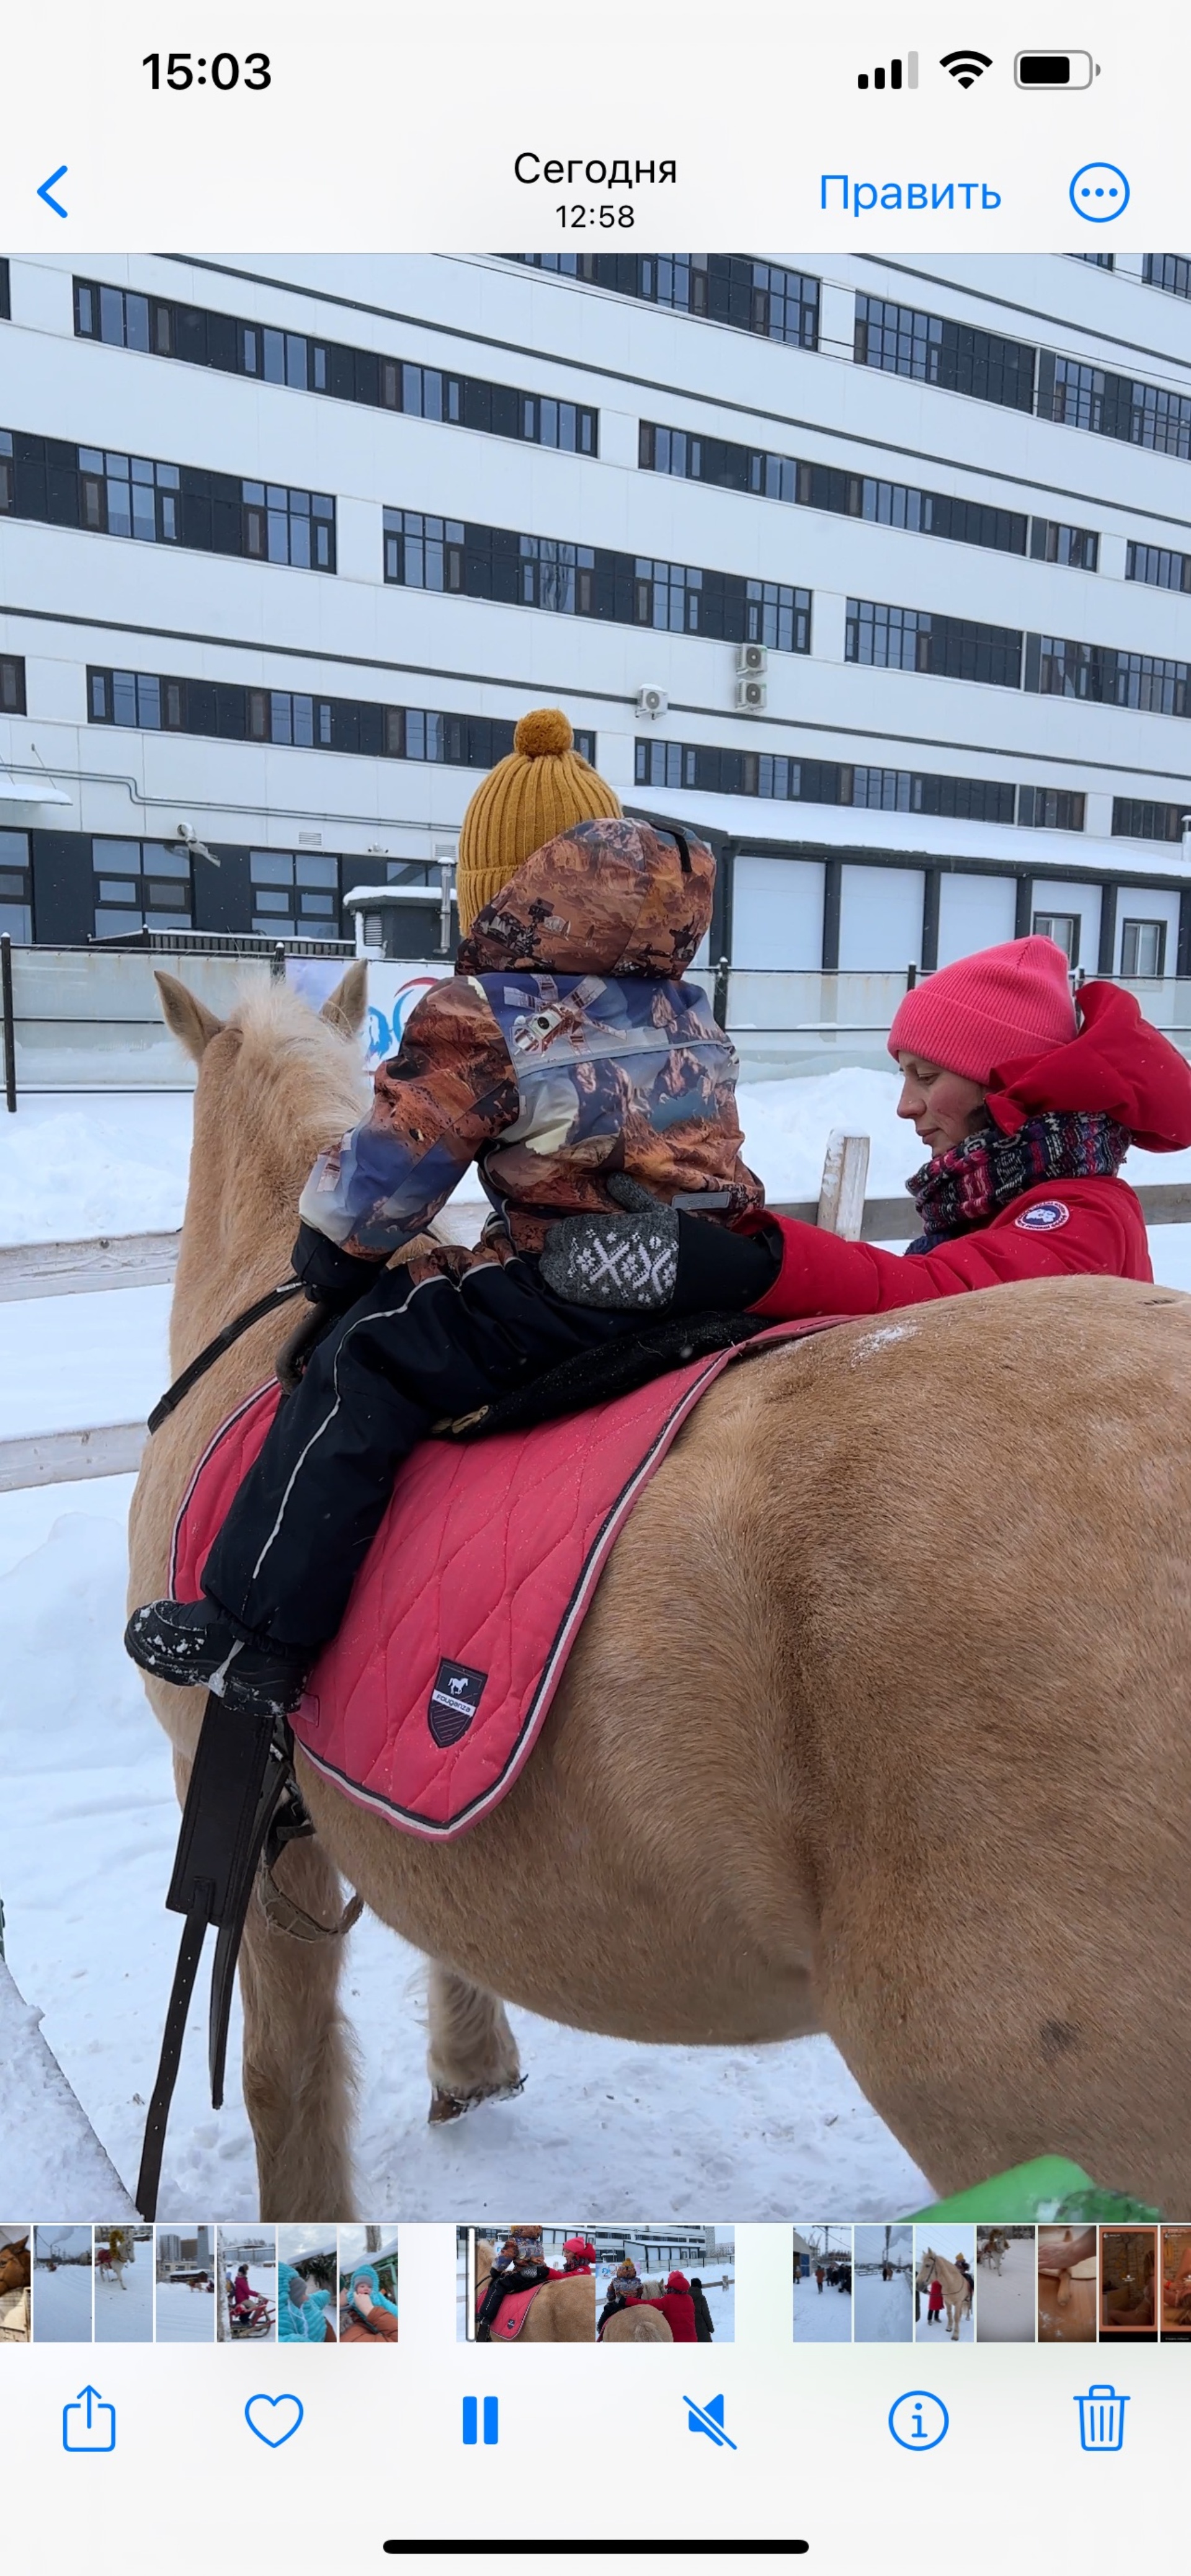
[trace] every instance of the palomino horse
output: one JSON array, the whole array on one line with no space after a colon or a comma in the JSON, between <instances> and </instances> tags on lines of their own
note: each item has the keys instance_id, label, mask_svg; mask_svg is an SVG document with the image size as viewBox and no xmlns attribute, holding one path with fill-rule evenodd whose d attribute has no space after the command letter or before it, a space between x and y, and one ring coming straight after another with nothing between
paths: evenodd
<instances>
[{"instance_id":1,"label":"palomino horse","mask_svg":"<svg viewBox=\"0 0 1191 2576\"><path fill-rule=\"evenodd\" d=\"M431 2085L456 2106L507 2091L520 2071L504 2000L575 2027L646 2042L743 2046L823 2032L940 2195L1052 2150L1149 2205L1191 2208L1191 2057L1169 2044L1191 1972L1191 1300L1138 1283L1073 1277L959 1296L827 1333L728 1370L682 1429L612 1554L536 1749L502 1808L446 1847L397 1831L296 1758L317 1836L286 1849L277 1874L294 1902L330 1925L339 1921L343 1880L428 1959ZM174 1371L287 1272L299 1193L315 1155L359 1116L363 969L352 968L321 1021L281 986L245 1001L225 1025L171 977L159 977L167 1021L199 1063L190 1180L170 1329ZM297 1940L250 1906L242 1958L243 2080L267 2220L350 2214L351 2048L336 1996L343 1942ZM167 1590L170 1532L193 1468L223 1416L268 1374L291 1318L258 1324L211 1369L148 1444L131 1518L131 1601ZM204 1706L202 1693L148 1682L184 1792Z\"/></svg>"},{"instance_id":2,"label":"palomino horse","mask_svg":"<svg viewBox=\"0 0 1191 2576\"><path fill-rule=\"evenodd\" d=\"M628 2303L608 2320L600 2340L604 2343L673 2343L673 2335L667 2319L658 2309L645 2304Z\"/></svg>"},{"instance_id":3,"label":"palomino horse","mask_svg":"<svg viewBox=\"0 0 1191 2576\"><path fill-rule=\"evenodd\" d=\"M582 2273L542 2285L529 2306L516 2343L593 2343L595 2332L595 2277ZM477 2238L475 2287L477 2307L486 2288L492 2269L494 2249L486 2239Z\"/></svg>"},{"instance_id":4,"label":"palomino horse","mask_svg":"<svg viewBox=\"0 0 1191 2576\"><path fill-rule=\"evenodd\" d=\"M943 2291L946 2313L947 2328L951 2339L958 2341L962 2319L971 2312L973 2284L970 2278L957 2264L928 2248L923 2255L916 2278L916 2287L919 2292L926 2290L933 2281L938 2281Z\"/></svg>"}]
</instances>

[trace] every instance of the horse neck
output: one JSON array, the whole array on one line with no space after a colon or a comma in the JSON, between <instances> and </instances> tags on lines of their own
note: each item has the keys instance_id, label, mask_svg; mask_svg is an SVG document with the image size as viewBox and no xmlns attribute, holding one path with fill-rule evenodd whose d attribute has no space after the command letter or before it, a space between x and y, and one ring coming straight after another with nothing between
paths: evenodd
<instances>
[{"instance_id":1,"label":"horse neck","mask_svg":"<svg viewBox=\"0 0 1191 2576\"><path fill-rule=\"evenodd\" d=\"M231 1026L211 1042L201 1064L196 1094L191 1162L171 1316L171 1366L177 1371L232 1318L289 1273L299 1198L317 1156L338 1140L361 1110L352 1063L327 1032L324 1046L265 1048L259 1034Z\"/></svg>"}]
</instances>

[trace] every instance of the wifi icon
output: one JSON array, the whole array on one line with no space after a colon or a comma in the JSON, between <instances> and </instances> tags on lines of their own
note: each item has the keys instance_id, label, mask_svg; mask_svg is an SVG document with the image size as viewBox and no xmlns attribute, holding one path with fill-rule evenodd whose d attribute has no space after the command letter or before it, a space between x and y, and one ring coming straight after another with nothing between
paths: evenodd
<instances>
[{"instance_id":1,"label":"wifi icon","mask_svg":"<svg viewBox=\"0 0 1191 2576\"><path fill-rule=\"evenodd\" d=\"M942 58L940 66L965 89L971 87L991 65L991 58L975 49L963 48L954 50Z\"/></svg>"}]
</instances>

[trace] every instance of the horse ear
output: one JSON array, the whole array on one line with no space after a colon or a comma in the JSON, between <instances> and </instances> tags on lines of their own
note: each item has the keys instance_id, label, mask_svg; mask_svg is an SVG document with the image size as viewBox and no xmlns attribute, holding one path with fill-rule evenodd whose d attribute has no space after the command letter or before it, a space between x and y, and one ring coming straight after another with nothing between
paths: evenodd
<instances>
[{"instance_id":1,"label":"horse ear","mask_svg":"<svg viewBox=\"0 0 1191 2576\"><path fill-rule=\"evenodd\" d=\"M367 961L359 958L349 967L322 1007L319 1016L333 1028L346 1036L355 1036L362 1028L367 1006Z\"/></svg>"},{"instance_id":2,"label":"horse ear","mask_svg":"<svg viewBox=\"0 0 1191 2576\"><path fill-rule=\"evenodd\" d=\"M207 1046L226 1024L175 977L162 970L155 970L155 979L160 995L163 1015L167 1025L196 1063L200 1062Z\"/></svg>"}]
</instances>

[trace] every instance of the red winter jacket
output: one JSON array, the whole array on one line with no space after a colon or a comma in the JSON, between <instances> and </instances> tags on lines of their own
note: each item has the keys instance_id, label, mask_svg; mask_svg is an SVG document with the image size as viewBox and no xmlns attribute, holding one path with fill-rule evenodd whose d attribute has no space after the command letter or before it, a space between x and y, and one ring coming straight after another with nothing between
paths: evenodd
<instances>
[{"instance_id":1,"label":"red winter jacket","mask_svg":"<svg viewBox=\"0 0 1191 2576\"><path fill-rule=\"evenodd\" d=\"M1036 1184L986 1222L922 1255L897 1255L866 1244L848 1243L807 1224L758 1213L739 1222L742 1233L778 1228L784 1258L778 1279L752 1311L777 1321L821 1314L852 1315L882 1312L949 1295L1026 1279L1081 1273L1153 1280L1144 1217L1136 1195L1121 1179L1105 1177ZM1036 1060L1018 1059L999 1068L987 1103L994 1123L1009 1135L1041 1111L1105 1111L1148 1151L1176 1150L1191 1145L1191 1066L1164 1037L1143 1020L1135 998L1110 983L1083 986L1078 997L1082 1028L1076 1038Z\"/></svg>"},{"instance_id":2,"label":"red winter jacket","mask_svg":"<svg viewBox=\"0 0 1191 2576\"><path fill-rule=\"evenodd\" d=\"M641 2302L659 2310L668 2321L674 2342L694 2342L698 2340L693 2296L685 2276L678 2272L672 2272L668 2277L667 2291L660 2296Z\"/></svg>"}]
</instances>

